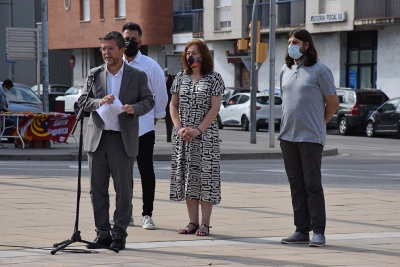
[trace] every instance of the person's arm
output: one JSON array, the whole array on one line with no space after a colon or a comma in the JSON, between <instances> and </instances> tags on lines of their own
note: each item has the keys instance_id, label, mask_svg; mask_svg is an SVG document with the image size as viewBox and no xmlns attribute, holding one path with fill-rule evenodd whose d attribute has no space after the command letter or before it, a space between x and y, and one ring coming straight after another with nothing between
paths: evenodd
<instances>
[{"instance_id":1,"label":"person's arm","mask_svg":"<svg viewBox=\"0 0 400 267\"><path fill-rule=\"evenodd\" d=\"M221 95L215 95L211 97L211 105L210 109L205 116L200 124L195 128L190 128L187 132L188 135L192 138L199 136L202 132L206 130L216 117L217 116L220 109L221 103Z\"/></svg>"},{"instance_id":2,"label":"person's arm","mask_svg":"<svg viewBox=\"0 0 400 267\"><path fill-rule=\"evenodd\" d=\"M84 86L83 85L82 93L78 100L78 106L81 108L85 102L89 89L90 89L88 85L89 81L89 77L95 73L97 69L95 68L90 70L89 70ZM99 99L93 98L93 94L90 94L88 100L84 109L85 112L93 112L97 110L100 107L100 103L101 99ZM103 100L103 104L105 100L109 102L114 100L110 100L115 96L108 95ZM100 79L100 73L97 73L96 79ZM93 83L93 87L95 86ZM91 89L94 90L94 89L95 88Z\"/></svg>"},{"instance_id":3,"label":"person's arm","mask_svg":"<svg viewBox=\"0 0 400 267\"><path fill-rule=\"evenodd\" d=\"M170 115L174 126L177 131L177 134L185 140L188 141L189 141L192 139L188 136L184 137L183 135L185 134L188 128L182 126L179 116L179 96L177 93L173 93L171 98L170 105Z\"/></svg>"},{"instance_id":4,"label":"person's arm","mask_svg":"<svg viewBox=\"0 0 400 267\"><path fill-rule=\"evenodd\" d=\"M325 113L324 112L325 123L328 123L338 108L339 107L339 103L337 95L336 94L332 96L324 96L325 100L326 100Z\"/></svg>"},{"instance_id":5,"label":"person's arm","mask_svg":"<svg viewBox=\"0 0 400 267\"><path fill-rule=\"evenodd\" d=\"M159 119L160 119L164 118L166 114L166 110L165 109L168 101L168 97L165 79L164 73L160 66L156 63L153 68L152 75L151 88L154 94L155 105L154 108L154 116L155 122Z\"/></svg>"}]
</instances>

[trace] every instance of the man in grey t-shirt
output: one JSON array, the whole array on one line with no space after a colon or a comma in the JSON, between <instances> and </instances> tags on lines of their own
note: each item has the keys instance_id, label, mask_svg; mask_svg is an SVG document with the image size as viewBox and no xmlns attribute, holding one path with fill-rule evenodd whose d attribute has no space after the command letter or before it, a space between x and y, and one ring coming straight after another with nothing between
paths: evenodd
<instances>
[{"instance_id":1,"label":"man in grey t-shirt","mask_svg":"<svg viewBox=\"0 0 400 267\"><path fill-rule=\"evenodd\" d=\"M327 66L320 62L310 34L307 30L298 28L290 32L287 37L289 46L285 59L286 64L282 68L280 76L280 82L283 104L283 111L281 129L279 138L286 171L290 185L294 215L295 233L287 238L282 239L282 243L288 244L307 243L311 246L325 246L325 235L326 217L324 196L321 179L321 167L322 153L326 138L326 124L338 108L338 101L332 73ZM309 233L312 229L314 234L310 242Z\"/></svg>"}]
</instances>

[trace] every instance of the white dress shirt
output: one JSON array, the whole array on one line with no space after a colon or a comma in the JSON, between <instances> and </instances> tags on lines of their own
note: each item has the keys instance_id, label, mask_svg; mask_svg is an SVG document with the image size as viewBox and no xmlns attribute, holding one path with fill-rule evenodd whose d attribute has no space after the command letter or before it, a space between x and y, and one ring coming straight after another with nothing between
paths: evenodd
<instances>
[{"instance_id":1,"label":"white dress shirt","mask_svg":"<svg viewBox=\"0 0 400 267\"><path fill-rule=\"evenodd\" d=\"M132 61L128 62L124 55L123 59L125 63L146 73L148 80L148 86L150 89L152 91L155 103L154 107L151 111L144 115L139 117L139 137L146 133L155 129L154 124L154 119L160 119L165 117L166 113L165 109L168 101L168 95L167 93L165 76L163 71L157 62L151 58L142 54L139 50L138 53Z\"/></svg>"},{"instance_id":2,"label":"white dress shirt","mask_svg":"<svg viewBox=\"0 0 400 267\"><path fill-rule=\"evenodd\" d=\"M108 94L112 94L117 98L119 98L121 84L122 80L124 64L122 64L122 66L118 72L114 75L108 71L108 68L106 71L107 91L107 96ZM104 130L106 130L120 131L120 129L119 120L118 122L117 120L117 128L113 128L106 124L105 123Z\"/></svg>"}]
</instances>

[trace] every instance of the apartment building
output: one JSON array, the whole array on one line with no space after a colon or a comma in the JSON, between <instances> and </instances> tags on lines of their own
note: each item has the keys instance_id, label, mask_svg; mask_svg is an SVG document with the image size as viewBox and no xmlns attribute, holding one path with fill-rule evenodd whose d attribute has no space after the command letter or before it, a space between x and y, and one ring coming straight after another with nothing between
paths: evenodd
<instances>
[{"instance_id":1,"label":"apartment building","mask_svg":"<svg viewBox=\"0 0 400 267\"><path fill-rule=\"evenodd\" d=\"M25 84L30 87L37 83L37 75L41 73L41 69L37 70L37 64L36 60L31 60L9 59L7 53L7 39L6 28L11 28L36 29L41 22L41 0L0 0L0 49L1 53L0 68L0 82L9 77L15 82ZM72 71L69 62L70 51L63 49L61 50L50 50L48 55L49 67L49 82L55 84L62 84L71 85ZM25 43L21 41L21 46L24 47Z\"/></svg>"},{"instance_id":2,"label":"apartment building","mask_svg":"<svg viewBox=\"0 0 400 267\"><path fill-rule=\"evenodd\" d=\"M186 43L194 38L199 38L205 40L213 54L215 65L215 70L221 73L226 85L230 87L250 87L249 62L250 50L238 51L237 40L248 36L254 0L154 0L150 1L134 0L78 0L54 1L48 0L49 16L49 49L70 49L75 59L73 84L82 84L90 68L102 64L98 38L106 32L112 30L120 30L125 22L134 21L141 25L144 33L143 38L144 44L142 52L155 59L168 74L175 74L181 70L181 55ZM366 88L375 88L383 90L391 97L400 96L400 91L394 85L400 83L400 75L394 75L395 64L400 48L398 44L400 40L400 0L276 0L276 39L275 84L279 86L279 75L287 49L286 34L297 27L305 28L312 33L320 59L332 70L337 87ZM269 38L269 19L270 1L260 0L258 10L261 23L261 42L268 43ZM269 85L269 57L259 68L258 83L259 90L267 89Z\"/></svg>"},{"instance_id":3,"label":"apartment building","mask_svg":"<svg viewBox=\"0 0 400 267\"><path fill-rule=\"evenodd\" d=\"M329 66L333 73L337 87L366 88L375 88L383 90L391 97L400 96L400 90L394 86L400 82L400 77L394 73L395 64L399 50L400 0L276 0L276 39L275 84L279 86L279 75L287 48L286 34L297 27L305 28L312 33L320 60ZM190 0L176 0L174 4L174 21L186 20L187 27L178 28L175 24L173 39L175 53L181 51L185 43L193 38L202 38L206 41L213 53L215 62L215 70L221 73L227 86L244 87L249 87L248 57L252 51L238 51L236 47L237 39L242 38L248 38L248 26L252 16L253 0L206 0L202 1ZM261 23L261 42L268 43L269 38L269 0L259 0L259 19ZM258 78L258 86L260 90L269 88L269 63L268 58L260 68Z\"/></svg>"},{"instance_id":4,"label":"apartment building","mask_svg":"<svg viewBox=\"0 0 400 267\"><path fill-rule=\"evenodd\" d=\"M99 38L109 31L120 31L125 23L130 22L135 22L139 24L143 31L141 52L151 57L159 63L161 67L165 67L165 55L162 51L162 44L172 44L173 24L172 0L154 0L150 1L134 0L68 0L62 1L52 0L48 0L48 18L49 40L49 49L53 50L62 49L70 49L73 62L73 84L80 85L84 83L89 69L104 63L99 47L100 47Z\"/></svg>"}]
</instances>

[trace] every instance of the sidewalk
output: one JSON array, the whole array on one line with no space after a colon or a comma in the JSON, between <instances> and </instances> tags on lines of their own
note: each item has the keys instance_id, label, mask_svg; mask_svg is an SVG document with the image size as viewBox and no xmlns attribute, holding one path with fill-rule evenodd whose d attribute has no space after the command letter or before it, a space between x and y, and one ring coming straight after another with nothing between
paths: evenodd
<instances>
[{"instance_id":1,"label":"sidewalk","mask_svg":"<svg viewBox=\"0 0 400 267\"><path fill-rule=\"evenodd\" d=\"M385 266L396 267L400 265L400 214L398 210L399 191L359 190L336 188L325 188L327 215L326 248L311 248L306 245L283 245L279 241L294 231L289 186L281 186L238 183L222 183L222 203L213 208L211 235L207 237L177 234L178 229L186 226L188 222L185 202L169 202L169 181L157 180L155 207L153 217L158 230L145 230L141 228L141 188L139 179L135 176L134 198L133 202L135 226L128 228L127 249L117 253L106 250L98 250L94 253L87 253L83 243L77 242L51 256L52 245L70 238L73 234L76 216L76 199L77 177L16 177L0 176L1 207L0 212L0 265L5 266L164 266L361 266ZM221 159L268 158L281 158L279 143L275 142L275 148L269 148L268 132L257 132L257 144L249 144L249 133L232 128L221 135ZM55 144L53 149L17 149L8 144L8 148L0 150L0 160L77 160L78 150L72 137L68 139L69 144ZM83 240L92 241L95 236L93 217L89 194L88 177L83 176L79 217L79 229ZM166 142L165 125L162 121L157 124L156 160L169 160L172 145ZM110 206L114 207L115 192L110 190ZM337 154L337 149L326 149L325 154ZM78 140L79 128L75 135Z\"/></svg>"},{"instance_id":2,"label":"sidewalk","mask_svg":"<svg viewBox=\"0 0 400 267\"><path fill-rule=\"evenodd\" d=\"M291 234L294 230L289 188L285 186L280 186L228 183L222 183L222 203L214 207L210 236L204 237L177 234L177 230L188 223L186 207L184 202L169 202L169 181L157 180L156 197L153 217L157 227L154 231L142 229L140 223L141 201L140 180L135 177L134 208L135 226L128 227L127 249L117 253L106 250L98 250L94 253L87 253L83 243L78 242L68 246L66 251L59 251L54 255L50 255L53 243L58 243L70 238L74 231L76 203L76 189L77 179L73 177L10 177L0 176L0 188L1 200L0 221L2 226L0 232L0 265L5 266L166 266L330 266L387 266L394 267L400 265L400 233L397 191L360 190L325 188L327 212L327 246L320 248L312 248L307 245L284 245L280 243L281 239ZM83 240L92 241L95 236L93 218L89 196L88 177L82 177L82 194L80 204L79 228ZM111 208L116 195L110 190Z\"/></svg>"},{"instance_id":3,"label":"sidewalk","mask_svg":"<svg viewBox=\"0 0 400 267\"><path fill-rule=\"evenodd\" d=\"M279 142L276 139L279 133L275 133L275 139L274 148L269 148L269 133L266 131L257 132L256 139L257 144L250 144L250 133L241 131L240 128L229 128L230 130L220 132L221 146L221 160L257 159L271 159L282 158ZM47 149L27 148L23 149L14 147L13 143L4 143L8 147L4 149L0 149L0 160L42 160L53 161L57 160L62 161L78 161L78 147L80 131L80 125L78 125L74 134L75 140L71 135L68 139L67 143L55 143L52 149ZM154 161L169 161L171 157L172 147L171 143L166 142L166 129L164 120L160 120L156 126L156 141L154 151ZM325 147L323 154L325 156L332 156L338 154L338 149L330 147ZM87 117L84 122L83 139L84 139L87 120ZM85 151L82 152L82 160L87 160L87 156ZM3 138L2 142L6 141Z\"/></svg>"}]
</instances>

